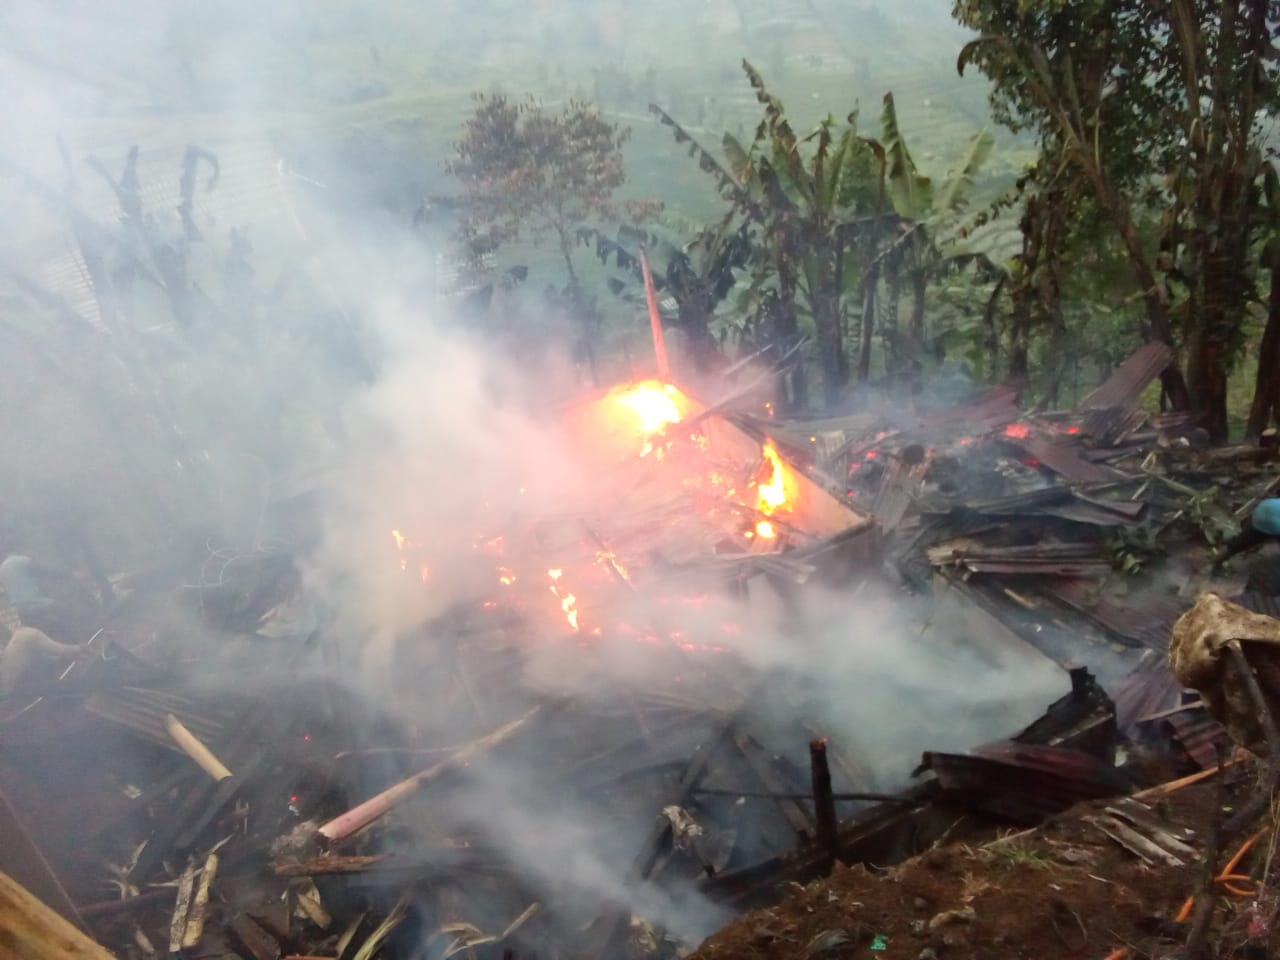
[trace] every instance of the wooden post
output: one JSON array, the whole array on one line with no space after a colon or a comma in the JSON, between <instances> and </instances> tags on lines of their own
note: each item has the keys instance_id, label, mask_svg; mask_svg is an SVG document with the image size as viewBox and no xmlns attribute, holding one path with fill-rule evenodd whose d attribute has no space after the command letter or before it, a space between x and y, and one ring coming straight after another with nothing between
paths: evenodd
<instances>
[{"instance_id":1,"label":"wooden post","mask_svg":"<svg viewBox=\"0 0 1280 960\"><path fill-rule=\"evenodd\" d=\"M837 843L838 825L825 739L814 739L810 743L812 785L819 845L834 857Z\"/></svg>"},{"instance_id":2,"label":"wooden post","mask_svg":"<svg viewBox=\"0 0 1280 960\"><path fill-rule=\"evenodd\" d=\"M117 960L107 950L46 905L5 873L0 873L0 943L3 947L5 960Z\"/></svg>"},{"instance_id":3,"label":"wooden post","mask_svg":"<svg viewBox=\"0 0 1280 960\"><path fill-rule=\"evenodd\" d=\"M670 381L670 370L663 329L652 276L645 248L641 246L640 256L656 360L658 377L665 383Z\"/></svg>"}]
</instances>

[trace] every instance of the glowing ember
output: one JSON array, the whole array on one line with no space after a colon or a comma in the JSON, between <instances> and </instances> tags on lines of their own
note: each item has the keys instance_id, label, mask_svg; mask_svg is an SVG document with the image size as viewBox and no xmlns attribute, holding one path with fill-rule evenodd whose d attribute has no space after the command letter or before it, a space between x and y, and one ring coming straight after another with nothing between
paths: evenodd
<instances>
[{"instance_id":1,"label":"glowing ember","mask_svg":"<svg viewBox=\"0 0 1280 960\"><path fill-rule=\"evenodd\" d=\"M671 424L680 422L683 417L678 402L682 395L674 386L651 380L642 382L613 396L614 401L633 413L638 419L641 432L646 435L657 433Z\"/></svg>"},{"instance_id":2,"label":"glowing ember","mask_svg":"<svg viewBox=\"0 0 1280 960\"><path fill-rule=\"evenodd\" d=\"M510 568L504 567L498 567L499 581L503 586L509 586L516 582L516 575Z\"/></svg>"},{"instance_id":3,"label":"glowing ember","mask_svg":"<svg viewBox=\"0 0 1280 960\"><path fill-rule=\"evenodd\" d=\"M1025 439L1029 437L1030 433L1030 425L1023 423L1014 423L1006 426L1004 430L1005 436L1015 439Z\"/></svg>"}]
</instances>

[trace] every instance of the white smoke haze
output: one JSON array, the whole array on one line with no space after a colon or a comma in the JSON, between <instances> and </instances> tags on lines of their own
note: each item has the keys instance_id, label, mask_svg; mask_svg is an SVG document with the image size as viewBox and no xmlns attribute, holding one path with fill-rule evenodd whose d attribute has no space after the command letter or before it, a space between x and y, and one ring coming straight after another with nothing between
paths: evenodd
<instances>
[{"instance_id":1,"label":"white smoke haze","mask_svg":"<svg viewBox=\"0 0 1280 960\"><path fill-rule=\"evenodd\" d=\"M419 693L447 686L444 652L469 641L449 616L501 595L496 568L509 565L528 592L548 603L553 549L533 549L533 529L550 518L607 515L618 494L564 427L559 410L584 392L566 345L551 343L536 354L504 350L431 290L437 249L408 227L413 210L349 209L350 197L371 195L366 173L343 157L343 128L373 121L323 115L414 53L413 29L434 51L450 47L450 29L472 41L490 29L460 3L370 5L85 3L11 2L0 11L1 191L9 228L0 248L3 271L42 276L35 247L66 248L66 228L13 169L61 190L68 176L54 138L64 136L85 204L105 187L84 159L94 149L115 176L134 142L172 181L160 199L144 190L147 214L177 235L176 188L182 147L193 142L223 157L223 185L197 192L212 205L235 187L237 148L252 153L261 197L250 190L230 209L263 222L204 218L191 260L203 293L222 298L229 229L241 228L254 249L255 282L280 293L243 312L221 307L206 350L182 353L180 384L213 384L199 435L188 438L224 475L250 489L292 467L276 442L298 409L334 427L308 446L327 469L319 542L303 561L308 586L326 610L338 658L322 668L381 712L443 744L461 727L455 702ZM1047 659L990 649L960 617L870 583L856 592L807 589L796 610L765 590L744 603L711 593L696 604L672 604L672 587L636 570L634 594L602 615L603 637L574 637L549 606L533 610L519 628L518 690L497 686L472 691L497 726L539 700L582 705L581 723L655 693L728 712L754 696L751 714L795 761L805 762L802 715L867 769L877 790L901 786L925 749L961 749L1017 730L1068 688L1065 674ZM619 905L694 941L725 918L715 906L689 892L681 896L629 885L627 871L658 810L622 812L539 777L540 766L565 747L562 729L543 742L538 726L476 767L456 791L451 814L511 859L527 884L587 918ZM406 182L441 187L440 148L458 133L427 122L399 142L432 141L403 173ZM492 74L470 68L457 96L537 73L528 59L511 80L496 42L483 50ZM370 363L314 349L313 338L350 323ZM163 299L144 283L133 288L139 327L172 327ZM667 61L663 37L645 51L628 39L625 60L635 72ZM349 29L379 46L354 64L333 52ZM240 691L252 682L250 658L205 683ZM113 513L91 471L69 480L103 515ZM163 447L139 471L168 487L175 467ZM585 85L591 45L581 41L564 59ZM622 620L663 638L652 642L610 629ZM130 449L131 422L98 440ZM176 496L164 504L181 521L189 504ZM525 299L519 316L551 327ZM551 35L533 49L545 60L558 42ZM498 536L507 542L501 557L481 548ZM302 155L287 156L276 144L307 143ZM259 342L230 323L266 330ZM147 348L147 363L161 364L167 354ZM120 330L105 330L102 342L119 344ZM113 215L109 195L94 211ZM667 638L678 629L690 651ZM319 185L298 179L321 169ZM442 115L462 117L463 102Z\"/></svg>"}]
</instances>

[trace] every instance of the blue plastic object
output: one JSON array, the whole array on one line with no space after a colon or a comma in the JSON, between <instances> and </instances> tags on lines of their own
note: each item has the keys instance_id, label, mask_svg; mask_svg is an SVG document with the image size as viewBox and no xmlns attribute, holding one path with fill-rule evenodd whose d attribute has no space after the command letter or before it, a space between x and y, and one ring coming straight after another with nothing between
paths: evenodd
<instances>
[{"instance_id":1,"label":"blue plastic object","mask_svg":"<svg viewBox=\"0 0 1280 960\"><path fill-rule=\"evenodd\" d=\"M1255 506L1251 518L1253 526L1259 531L1269 535L1280 536L1280 498L1269 498L1261 501Z\"/></svg>"}]
</instances>

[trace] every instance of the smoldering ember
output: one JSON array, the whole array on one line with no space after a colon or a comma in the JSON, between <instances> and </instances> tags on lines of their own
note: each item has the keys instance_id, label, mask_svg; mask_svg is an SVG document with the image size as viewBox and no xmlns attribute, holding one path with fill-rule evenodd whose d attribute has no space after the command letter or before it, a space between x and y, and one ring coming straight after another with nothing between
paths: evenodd
<instances>
[{"instance_id":1,"label":"smoldering ember","mask_svg":"<svg viewBox=\"0 0 1280 960\"><path fill-rule=\"evenodd\" d=\"M613 960L1267 957L1280 950L1280 899L1273 882L1280 769L1280 170L1280 6L1271 1L1027 5L1017 0L790 2L453 4L43 3L15 0L0 10L0 210L0 408L6 456L0 505L0 960Z\"/></svg>"}]
</instances>

